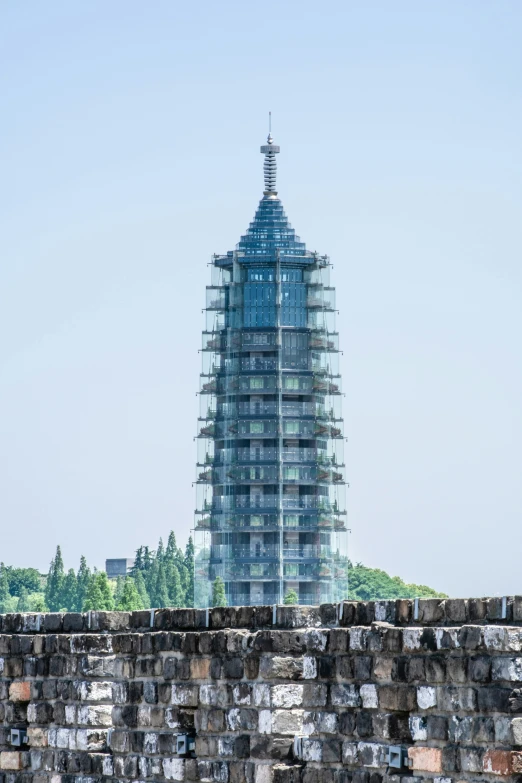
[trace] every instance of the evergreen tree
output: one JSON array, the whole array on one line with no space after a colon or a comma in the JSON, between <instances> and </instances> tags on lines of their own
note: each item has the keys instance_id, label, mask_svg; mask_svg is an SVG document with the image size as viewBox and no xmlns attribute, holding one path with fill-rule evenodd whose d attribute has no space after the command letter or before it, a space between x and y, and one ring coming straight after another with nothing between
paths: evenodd
<instances>
[{"instance_id":1,"label":"evergreen tree","mask_svg":"<svg viewBox=\"0 0 522 783\"><path fill-rule=\"evenodd\" d=\"M32 612L39 613L48 611L45 601L43 593L33 593L28 595L29 611Z\"/></svg>"},{"instance_id":2,"label":"evergreen tree","mask_svg":"<svg viewBox=\"0 0 522 783\"><path fill-rule=\"evenodd\" d=\"M120 575L116 580L116 586L114 594L114 601L116 607L122 595L126 578Z\"/></svg>"},{"instance_id":3,"label":"evergreen tree","mask_svg":"<svg viewBox=\"0 0 522 783\"><path fill-rule=\"evenodd\" d=\"M18 598L17 612L23 613L30 611L29 594L26 588L23 585L20 590L19 600Z\"/></svg>"},{"instance_id":4,"label":"evergreen tree","mask_svg":"<svg viewBox=\"0 0 522 783\"><path fill-rule=\"evenodd\" d=\"M63 560L60 546L57 546L55 558L51 562L46 586L45 595L46 602L51 612L58 612L62 607L63 584L65 578Z\"/></svg>"},{"instance_id":5,"label":"evergreen tree","mask_svg":"<svg viewBox=\"0 0 522 783\"><path fill-rule=\"evenodd\" d=\"M161 563L164 559L165 554L163 542L161 537L160 537L157 550L156 553L156 559Z\"/></svg>"},{"instance_id":6,"label":"evergreen tree","mask_svg":"<svg viewBox=\"0 0 522 783\"><path fill-rule=\"evenodd\" d=\"M175 562L180 578L181 585L183 592L183 599L185 602L185 597L189 588L190 577L189 572L186 567L183 561L176 560ZM183 606L188 606L188 604L184 602Z\"/></svg>"},{"instance_id":7,"label":"evergreen tree","mask_svg":"<svg viewBox=\"0 0 522 783\"><path fill-rule=\"evenodd\" d=\"M126 577L123 583L121 592L115 608L120 611L133 611L145 608L134 581L131 577Z\"/></svg>"},{"instance_id":8,"label":"evergreen tree","mask_svg":"<svg viewBox=\"0 0 522 783\"><path fill-rule=\"evenodd\" d=\"M217 607L217 606L222 607L227 606L224 582L220 576L217 576L214 581L212 587L212 606Z\"/></svg>"},{"instance_id":9,"label":"evergreen tree","mask_svg":"<svg viewBox=\"0 0 522 783\"><path fill-rule=\"evenodd\" d=\"M165 561L173 561L177 558L178 549L175 535L173 530L169 534L167 545L165 552Z\"/></svg>"},{"instance_id":10,"label":"evergreen tree","mask_svg":"<svg viewBox=\"0 0 522 783\"><path fill-rule=\"evenodd\" d=\"M143 572L145 581L145 583L152 607L159 608L158 599L156 592L157 591L158 579L159 564L156 558L154 558L149 569Z\"/></svg>"},{"instance_id":11,"label":"evergreen tree","mask_svg":"<svg viewBox=\"0 0 522 783\"><path fill-rule=\"evenodd\" d=\"M284 604L287 605L294 605L298 603L298 596L297 592L293 589L289 589L285 595L284 598Z\"/></svg>"},{"instance_id":12,"label":"evergreen tree","mask_svg":"<svg viewBox=\"0 0 522 783\"><path fill-rule=\"evenodd\" d=\"M35 568L21 568L7 567L6 571L9 584L9 591L12 596L20 596L20 591L22 587L26 588L27 594L38 592L41 588L40 574Z\"/></svg>"},{"instance_id":13,"label":"evergreen tree","mask_svg":"<svg viewBox=\"0 0 522 783\"><path fill-rule=\"evenodd\" d=\"M74 611L81 612L85 603L87 591L90 583L91 575L91 571L87 565L86 558L82 555L80 560L80 564L77 576L77 588L76 601Z\"/></svg>"},{"instance_id":14,"label":"evergreen tree","mask_svg":"<svg viewBox=\"0 0 522 783\"><path fill-rule=\"evenodd\" d=\"M7 573L4 563L0 563L0 613L6 613L9 609L9 598L10 600L9 583Z\"/></svg>"},{"instance_id":15,"label":"evergreen tree","mask_svg":"<svg viewBox=\"0 0 522 783\"><path fill-rule=\"evenodd\" d=\"M188 571L188 582L185 595L185 607L194 607L194 562L195 550L191 535L186 546L184 564Z\"/></svg>"},{"instance_id":16,"label":"evergreen tree","mask_svg":"<svg viewBox=\"0 0 522 783\"><path fill-rule=\"evenodd\" d=\"M142 571L148 572L152 567L154 560L154 555L150 551L149 546L143 547L142 562Z\"/></svg>"},{"instance_id":17,"label":"evergreen tree","mask_svg":"<svg viewBox=\"0 0 522 783\"><path fill-rule=\"evenodd\" d=\"M157 608L163 608L169 606L169 594L167 589L167 585L165 572L165 568L162 562L160 562L157 571L157 578L155 595L156 605Z\"/></svg>"},{"instance_id":18,"label":"evergreen tree","mask_svg":"<svg viewBox=\"0 0 522 783\"><path fill-rule=\"evenodd\" d=\"M174 562L168 562L165 568L169 601L169 605L173 607L180 607L184 606L184 591L182 587L179 570L178 569Z\"/></svg>"},{"instance_id":19,"label":"evergreen tree","mask_svg":"<svg viewBox=\"0 0 522 783\"><path fill-rule=\"evenodd\" d=\"M67 611L75 611L77 604L78 580L73 568L70 568L63 581L63 584L61 600L61 608Z\"/></svg>"},{"instance_id":20,"label":"evergreen tree","mask_svg":"<svg viewBox=\"0 0 522 783\"><path fill-rule=\"evenodd\" d=\"M114 607L114 602L112 593L108 579L105 572L96 572L91 576L84 603L83 610L113 611Z\"/></svg>"},{"instance_id":21,"label":"evergreen tree","mask_svg":"<svg viewBox=\"0 0 522 783\"><path fill-rule=\"evenodd\" d=\"M144 567L143 562L143 547L141 546L136 550L134 564L132 570L132 576L135 577L138 571L142 571Z\"/></svg>"},{"instance_id":22,"label":"evergreen tree","mask_svg":"<svg viewBox=\"0 0 522 783\"><path fill-rule=\"evenodd\" d=\"M147 591L142 571L137 571L134 580L135 586L140 597L144 609L148 609L151 605L149 595Z\"/></svg>"}]
</instances>

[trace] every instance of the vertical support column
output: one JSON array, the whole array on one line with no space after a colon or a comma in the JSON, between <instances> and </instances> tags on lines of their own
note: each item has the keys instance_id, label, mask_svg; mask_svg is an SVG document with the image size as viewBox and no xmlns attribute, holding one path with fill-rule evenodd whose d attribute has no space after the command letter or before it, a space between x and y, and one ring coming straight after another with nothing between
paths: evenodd
<instances>
[{"instance_id":1,"label":"vertical support column","mask_svg":"<svg viewBox=\"0 0 522 783\"><path fill-rule=\"evenodd\" d=\"M283 511L283 434L282 387L282 333L281 320L282 302L281 273L280 252L276 249L276 322L278 347L277 352L277 381L278 411L277 418L278 440L278 515L279 537L279 556L278 560L279 582L279 604L284 602L284 563L283 554L284 550Z\"/></svg>"}]
</instances>

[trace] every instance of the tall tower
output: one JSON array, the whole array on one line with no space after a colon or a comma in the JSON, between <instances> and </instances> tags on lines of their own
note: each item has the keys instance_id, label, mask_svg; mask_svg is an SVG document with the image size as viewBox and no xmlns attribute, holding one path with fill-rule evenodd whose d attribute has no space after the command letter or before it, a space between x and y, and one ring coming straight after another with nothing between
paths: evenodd
<instances>
[{"instance_id":1,"label":"tall tower","mask_svg":"<svg viewBox=\"0 0 522 783\"><path fill-rule=\"evenodd\" d=\"M317 604L346 598L347 582L347 538L338 336L335 326L335 291L330 285L330 259L309 251L291 228L276 190L276 155L280 150L269 133L267 144L260 148L264 156L264 193L252 223L234 251L212 257L212 283L207 288L206 329L203 333L197 477L197 505L195 527L195 606L205 607L211 604L212 583L218 575L224 580L228 605L257 605L281 603L292 590L300 604Z\"/></svg>"}]
</instances>

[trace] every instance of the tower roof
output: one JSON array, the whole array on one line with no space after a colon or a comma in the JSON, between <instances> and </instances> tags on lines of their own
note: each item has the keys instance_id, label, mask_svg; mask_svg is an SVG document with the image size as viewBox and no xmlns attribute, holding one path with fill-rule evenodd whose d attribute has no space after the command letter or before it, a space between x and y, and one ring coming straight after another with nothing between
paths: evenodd
<instances>
[{"instance_id":1,"label":"tower roof","mask_svg":"<svg viewBox=\"0 0 522 783\"><path fill-rule=\"evenodd\" d=\"M275 155L279 153L280 147L273 144L273 138L269 132L266 145L261 146L261 151L264 155L264 176L265 190L254 217L247 231L236 246L236 250L242 255L253 261L274 260L278 253L282 261L289 261L293 258L306 256L311 258L312 254L306 250L306 246L296 234L289 222L276 191L276 179L277 169ZM231 257L233 253L229 251L226 256Z\"/></svg>"}]
</instances>

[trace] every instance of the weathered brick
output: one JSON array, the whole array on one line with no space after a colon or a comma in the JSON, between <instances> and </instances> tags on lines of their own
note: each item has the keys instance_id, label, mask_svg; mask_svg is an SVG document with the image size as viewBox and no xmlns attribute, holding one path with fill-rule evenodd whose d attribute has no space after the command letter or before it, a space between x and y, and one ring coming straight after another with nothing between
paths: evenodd
<instances>
[{"instance_id":1,"label":"weathered brick","mask_svg":"<svg viewBox=\"0 0 522 783\"><path fill-rule=\"evenodd\" d=\"M511 775L513 770L512 763L512 753L509 751L491 749L486 751L483 758L483 769L486 774L491 774L503 776L507 776Z\"/></svg>"},{"instance_id":2,"label":"weathered brick","mask_svg":"<svg viewBox=\"0 0 522 783\"><path fill-rule=\"evenodd\" d=\"M412 769L415 770L437 773L442 772L442 752L439 748L421 747L410 747L408 750L408 755L412 763Z\"/></svg>"},{"instance_id":3,"label":"weathered brick","mask_svg":"<svg viewBox=\"0 0 522 783\"><path fill-rule=\"evenodd\" d=\"M29 702L31 698L31 686L30 682L14 682L10 684L9 689L9 697L11 701L18 702Z\"/></svg>"}]
</instances>

